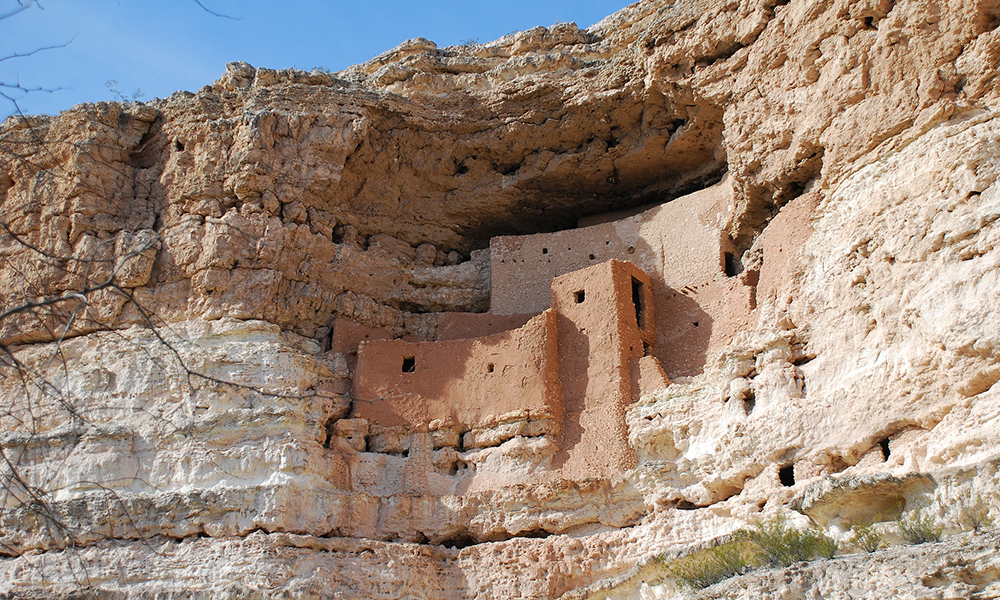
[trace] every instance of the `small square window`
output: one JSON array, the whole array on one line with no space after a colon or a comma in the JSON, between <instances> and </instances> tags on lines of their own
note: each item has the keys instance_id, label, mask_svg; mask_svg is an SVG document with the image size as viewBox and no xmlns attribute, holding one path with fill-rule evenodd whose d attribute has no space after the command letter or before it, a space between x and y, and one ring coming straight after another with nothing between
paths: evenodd
<instances>
[{"instance_id":1,"label":"small square window","mask_svg":"<svg viewBox=\"0 0 1000 600\"><path fill-rule=\"evenodd\" d=\"M404 357L402 363L402 373L411 373L415 372L415 357Z\"/></svg>"},{"instance_id":2,"label":"small square window","mask_svg":"<svg viewBox=\"0 0 1000 600\"><path fill-rule=\"evenodd\" d=\"M585 290L579 290L574 293L574 298L576 303L583 303L585 299Z\"/></svg>"}]
</instances>

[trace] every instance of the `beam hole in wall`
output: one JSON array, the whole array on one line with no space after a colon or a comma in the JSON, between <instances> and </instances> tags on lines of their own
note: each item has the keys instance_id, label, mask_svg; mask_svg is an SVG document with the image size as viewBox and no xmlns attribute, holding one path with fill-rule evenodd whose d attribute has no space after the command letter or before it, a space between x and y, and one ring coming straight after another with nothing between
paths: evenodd
<instances>
[{"instance_id":1,"label":"beam hole in wall","mask_svg":"<svg viewBox=\"0 0 1000 600\"><path fill-rule=\"evenodd\" d=\"M791 487L795 485L794 470L793 465L787 465L780 468L778 474L780 483L786 487Z\"/></svg>"},{"instance_id":2,"label":"beam hole in wall","mask_svg":"<svg viewBox=\"0 0 1000 600\"><path fill-rule=\"evenodd\" d=\"M637 326L641 329L645 328L645 324L646 317L645 312L643 288L643 283L635 277L631 277L632 301L634 306Z\"/></svg>"},{"instance_id":3,"label":"beam hole in wall","mask_svg":"<svg viewBox=\"0 0 1000 600\"><path fill-rule=\"evenodd\" d=\"M596 256L593 254L589 254L589 259L591 260L595 260Z\"/></svg>"},{"instance_id":4,"label":"beam hole in wall","mask_svg":"<svg viewBox=\"0 0 1000 600\"><path fill-rule=\"evenodd\" d=\"M746 415L750 415L754 409L756 402L755 395L752 391L748 391L746 395L743 400L744 410Z\"/></svg>"},{"instance_id":5,"label":"beam hole in wall","mask_svg":"<svg viewBox=\"0 0 1000 600\"><path fill-rule=\"evenodd\" d=\"M178 140L174 140L174 150L180 152L184 152L185 148L184 144Z\"/></svg>"},{"instance_id":6,"label":"beam hole in wall","mask_svg":"<svg viewBox=\"0 0 1000 600\"><path fill-rule=\"evenodd\" d=\"M495 364L493 363L489 363L487 366L487 372L490 373L494 373L495 371Z\"/></svg>"},{"instance_id":7,"label":"beam hole in wall","mask_svg":"<svg viewBox=\"0 0 1000 600\"><path fill-rule=\"evenodd\" d=\"M878 442L881 450L884 462L888 461L891 453L889 442L889 438L884 438Z\"/></svg>"},{"instance_id":8,"label":"beam hole in wall","mask_svg":"<svg viewBox=\"0 0 1000 600\"><path fill-rule=\"evenodd\" d=\"M403 373L411 373L415 372L415 368L416 364L415 361L415 357L403 357L401 369Z\"/></svg>"},{"instance_id":9,"label":"beam hole in wall","mask_svg":"<svg viewBox=\"0 0 1000 600\"><path fill-rule=\"evenodd\" d=\"M574 298L576 303L579 304L584 302L585 298L585 290L579 290L574 293Z\"/></svg>"},{"instance_id":10,"label":"beam hole in wall","mask_svg":"<svg viewBox=\"0 0 1000 600\"><path fill-rule=\"evenodd\" d=\"M634 254L635 252L635 247L633 246L629 246L627 249L627 253L630 254Z\"/></svg>"},{"instance_id":11,"label":"beam hole in wall","mask_svg":"<svg viewBox=\"0 0 1000 600\"><path fill-rule=\"evenodd\" d=\"M692 322L693 327L697 328L700 327L700 323L696 321L697 322Z\"/></svg>"},{"instance_id":12,"label":"beam hole in wall","mask_svg":"<svg viewBox=\"0 0 1000 600\"><path fill-rule=\"evenodd\" d=\"M543 248L542 250L542 254L548 254L548 248Z\"/></svg>"}]
</instances>

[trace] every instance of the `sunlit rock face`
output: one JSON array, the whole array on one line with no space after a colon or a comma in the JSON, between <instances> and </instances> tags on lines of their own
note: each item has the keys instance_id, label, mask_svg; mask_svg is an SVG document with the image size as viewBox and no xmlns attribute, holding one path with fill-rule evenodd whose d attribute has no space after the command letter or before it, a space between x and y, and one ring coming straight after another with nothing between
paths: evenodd
<instances>
[{"instance_id":1,"label":"sunlit rock face","mask_svg":"<svg viewBox=\"0 0 1000 600\"><path fill-rule=\"evenodd\" d=\"M199 598L723 598L992 597L1000 592L995 533L969 532L968 508L978 504L1000 519L1000 154L997 66L1000 61L1000 6L988 1L750 2L646 0L628 7L584 31L568 23L515 33L487 44L442 48L419 38L342 73L273 71L235 62L209 87L148 103L82 105L53 118L9 118L0 128L0 408L0 593L6 597ZM788 570L763 570L692 593L671 576L670 561L777 514L796 527L815 526L842 543L841 556ZM892 519L921 505L943 529L944 542L858 554L848 542L853 527L872 522L896 545Z\"/></svg>"}]
</instances>

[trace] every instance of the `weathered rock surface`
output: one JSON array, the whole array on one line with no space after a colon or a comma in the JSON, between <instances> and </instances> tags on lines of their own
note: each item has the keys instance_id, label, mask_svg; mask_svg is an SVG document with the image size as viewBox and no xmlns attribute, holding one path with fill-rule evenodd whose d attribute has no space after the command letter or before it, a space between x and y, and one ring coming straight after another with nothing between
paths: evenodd
<instances>
[{"instance_id":1,"label":"weathered rock surface","mask_svg":"<svg viewBox=\"0 0 1000 600\"><path fill-rule=\"evenodd\" d=\"M568 24L519 32L487 44L442 49L420 38L339 74L274 71L234 63L212 86L149 103L81 105L54 118L11 118L0 127L0 345L0 473L0 593L12 597L373 598L998 597L997 535L960 533L967 498L979 498L1000 518L1000 153L1000 93L1000 5L991 0L897 1L643 0L585 31ZM354 417L349 380L357 357L334 348L337 317L413 341L436 339L450 313L490 309L490 237L548 232L625 217L650 204L675 201L692 234L677 234L675 251L647 253L665 272L687 256L699 264L660 277L673 294L656 300L669 387L641 398L627 413L628 442L639 464L619 477L561 478L524 486L524 473L542 479L557 449L541 434L550 423L511 420L469 435L439 423L391 438ZM845 541L856 523L888 519L901 506L927 505L945 527L946 541L754 573L695 594L677 588L654 558L681 555L761 518L780 513Z\"/></svg>"}]
</instances>

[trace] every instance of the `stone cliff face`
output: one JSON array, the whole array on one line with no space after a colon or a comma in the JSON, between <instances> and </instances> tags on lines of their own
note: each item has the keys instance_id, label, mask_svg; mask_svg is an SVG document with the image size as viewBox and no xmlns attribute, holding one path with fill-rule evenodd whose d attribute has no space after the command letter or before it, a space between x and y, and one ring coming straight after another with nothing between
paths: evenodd
<instances>
[{"instance_id":1,"label":"stone cliff face","mask_svg":"<svg viewBox=\"0 0 1000 600\"><path fill-rule=\"evenodd\" d=\"M775 513L845 540L857 523L889 520L899 508L925 505L946 528L946 541L752 574L705 590L699 597L995 597L1000 591L995 533L959 533L967 498L980 498L1000 518L1000 183L999 5L996 1L643 1L584 31L566 24L514 33L489 44L443 48L418 38L342 73L272 71L235 63L211 86L148 103L82 105L52 118L10 118L0 128L0 451L0 594L10 597L383 598L665 598L685 595L657 557L678 557ZM560 373L558 402L533 413L463 407L470 420L433 418L390 431L358 406L358 361L371 349L476 339L476 369L497 366L480 341L505 330L530 360L576 361L564 346L529 345L553 279L610 259L627 260L648 273L657 330L617 366L632 367L642 392L634 399L591 362ZM607 440L622 457L614 470L559 469L601 451L583 447L598 401L608 400L620 423ZM601 350L599 338L571 337L555 301L549 330ZM418 353L401 354L404 378ZM572 405L574 384L593 390Z\"/></svg>"}]
</instances>

